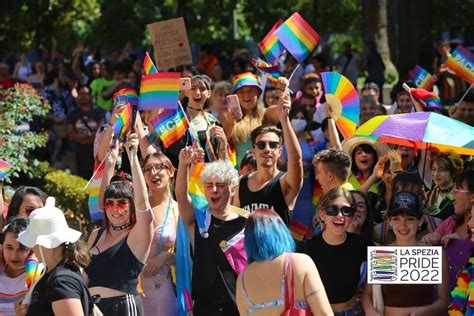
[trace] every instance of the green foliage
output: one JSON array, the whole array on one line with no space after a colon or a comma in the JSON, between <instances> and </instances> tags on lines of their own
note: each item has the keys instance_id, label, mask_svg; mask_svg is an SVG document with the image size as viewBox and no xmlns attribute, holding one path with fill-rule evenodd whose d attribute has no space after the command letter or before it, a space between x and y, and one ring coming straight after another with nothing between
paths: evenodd
<instances>
[{"instance_id":1,"label":"green foliage","mask_svg":"<svg viewBox=\"0 0 474 316\"><path fill-rule=\"evenodd\" d=\"M34 149L45 146L48 138L47 133L22 132L17 129L24 121L32 121L33 117L45 117L51 107L31 86L18 84L2 93L3 98L0 101L0 138L3 143L0 147L0 157L8 161L12 166L12 170L7 176L5 180L10 183L12 177L18 177L20 172L25 173L32 177L31 172L32 168L38 165L39 161L31 157L31 153Z\"/></svg>"},{"instance_id":2,"label":"green foliage","mask_svg":"<svg viewBox=\"0 0 474 316\"><path fill-rule=\"evenodd\" d=\"M75 227L83 227L89 225L87 200L88 196L88 190L83 191L87 181L80 177L72 175L62 170L57 170L49 173L45 176L45 182L44 189L47 194L56 198L56 205L65 212L68 218L75 222Z\"/></svg>"}]
</instances>

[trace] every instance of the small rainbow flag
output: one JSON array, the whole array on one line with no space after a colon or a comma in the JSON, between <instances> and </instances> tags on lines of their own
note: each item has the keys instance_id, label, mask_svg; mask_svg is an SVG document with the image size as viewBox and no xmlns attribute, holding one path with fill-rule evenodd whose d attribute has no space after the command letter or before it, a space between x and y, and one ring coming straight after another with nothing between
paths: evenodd
<instances>
[{"instance_id":1,"label":"small rainbow flag","mask_svg":"<svg viewBox=\"0 0 474 316\"><path fill-rule=\"evenodd\" d=\"M41 266L40 266L39 262L35 259L30 257L26 262L25 267L25 280L28 290L34 282L38 281L41 275L42 268L45 268Z\"/></svg>"},{"instance_id":2,"label":"small rainbow flag","mask_svg":"<svg viewBox=\"0 0 474 316\"><path fill-rule=\"evenodd\" d=\"M0 181L2 181L6 176L11 169L11 166L7 161L0 159Z\"/></svg>"},{"instance_id":3,"label":"small rainbow flag","mask_svg":"<svg viewBox=\"0 0 474 316\"><path fill-rule=\"evenodd\" d=\"M180 139L186 132L189 126L185 117L180 108L175 109L165 109L158 114L151 122L157 134L160 138L164 145L166 149L167 148L174 143Z\"/></svg>"},{"instance_id":4,"label":"small rainbow flag","mask_svg":"<svg viewBox=\"0 0 474 316\"><path fill-rule=\"evenodd\" d=\"M277 62L279 57L284 50L284 48L282 44L274 33L283 22L280 18L272 28L258 45L262 53L265 57L268 62L273 63Z\"/></svg>"},{"instance_id":5,"label":"small rainbow flag","mask_svg":"<svg viewBox=\"0 0 474 316\"><path fill-rule=\"evenodd\" d=\"M467 49L460 44L456 49L448 58L445 64L445 66L455 73L464 80L470 84L474 84L474 55Z\"/></svg>"},{"instance_id":6,"label":"small rainbow flag","mask_svg":"<svg viewBox=\"0 0 474 316\"><path fill-rule=\"evenodd\" d=\"M91 222L95 222L99 220L103 220L104 216L103 211L99 207L99 192L102 179L105 167L105 163L100 164L96 163L94 170L95 174L89 186L89 194L88 203L89 211Z\"/></svg>"},{"instance_id":7,"label":"small rainbow flag","mask_svg":"<svg viewBox=\"0 0 474 316\"><path fill-rule=\"evenodd\" d=\"M234 167L234 169L237 165L237 160L236 151L234 146L232 143L228 143L227 150L227 156L230 162Z\"/></svg>"},{"instance_id":8,"label":"small rainbow flag","mask_svg":"<svg viewBox=\"0 0 474 316\"><path fill-rule=\"evenodd\" d=\"M124 88L114 93L113 98L114 104L122 100L133 105L137 105L138 103L138 96L136 90L131 88Z\"/></svg>"},{"instance_id":9,"label":"small rainbow flag","mask_svg":"<svg viewBox=\"0 0 474 316\"><path fill-rule=\"evenodd\" d=\"M278 78L280 77L280 67L279 63L272 65L257 57L254 57L252 60L253 65L260 71L265 75L270 82L274 83L278 82Z\"/></svg>"},{"instance_id":10,"label":"small rainbow flag","mask_svg":"<svg viewBox=\"0 0 474 316\"><path fill-rule=\"evenodd\" d=\"M275 32L275 34L283 45L293 56L301 64L318 44L320 37L318 33L304 20L298 12L295 12L292 16L285 21Z\"/></svg>"},{"instance_id":11,"label":"small rainbow flag","mask_svg":"<svg viewBox=\"0 0 474 316\"><path fill-rule=\"evenodd\" d=\"M140 91L139 106L139 110L156 109L160 108L171 109L175 109L178 107L179 95L179 86L180 72L162 72L143 76L142 77Z\"/></svg>"},{"instance_id":12,"label":"small rainbow flag","mask_svg":"<svg viewBox=\"0 0 474 316\"><path fill-rule=\"evenodd\" d=\"M151 58L148 52L145 52L145 55L143 63L143 67L146 75L151 74L158 73L158 71Z\"/></svg>"},{"instance_id":13,"label":"small rainbow flag","mask_svg":"<svg viewBox=\"0 0 474 316\"><path fill-rule=\"evenodd\" d=\"M131 125L132 107L130 103L128 103L124 110L122 112L119 117L115 122L113 126L114 138L116 140L120 138L121 139L124 137L126 132L130 129Z\"/></svg>"},{"instance_id":14,"label":"small rainbow flag","mask_svg":"<svg viewBox=\"0 0 474 316\"><path fill-rule=\"evenodd\" d=\"M206 232L206 217L208 206L208 202L204 195L204 186L200 178L203 171L205 167L205 163L201 162L197 162L192 166L188 182L188 188L189 194L191 198L194 211L199 230L201 234Z\"/></svg>"},{"instance_id":15,"label":"small rainbow flag","mask_svg":"<svg viewBox=\"0 0 474 316\"><path fill-rule=\"evenodd\" d=\"M433 85L436 81L436 77L427 72L425 69L418 65L416 65L415 68L409 71L409 76L411 81L419 88L421 88L427 90L431 90L431 89Z\"/></svg>"},{"instance_id":16,"label":"small rainbow flag","mask_svg":"<svg viewBox=\"0 0 474 316\"><path fill-rule=\"evenodd\" d=\"M423 101L426 105L427 107L432 108L436 108L441 109L442 107L440 99L438 95L432 92L430 92L424 89L418 88L413 88L409 90L413 97Z\"/></svg>"}]
</instances>

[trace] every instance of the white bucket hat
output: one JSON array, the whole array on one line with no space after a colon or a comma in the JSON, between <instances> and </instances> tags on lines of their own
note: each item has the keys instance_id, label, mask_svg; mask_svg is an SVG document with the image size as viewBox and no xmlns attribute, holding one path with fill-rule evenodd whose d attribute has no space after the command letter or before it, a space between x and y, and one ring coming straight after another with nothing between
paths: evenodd
<instances>
[{"instance_id":1,"label":"white bucket hat","mask_svg":"<svg viewBox=\"0 0 474 316\"><path fill-rule=\"evenodd\" d=\"M81 236L81 232L69 228L64 215L62 211L55 207L55 201L54 197L48 197L46 201L46 205L42 208L34 210L29 217L30 221L26 230L20 233L17 239L20 243L27 247L32 248L36 245L40 245L48 249L53 249L66 242L73 243L77 241Z\"/></svg>"}]
</instances>

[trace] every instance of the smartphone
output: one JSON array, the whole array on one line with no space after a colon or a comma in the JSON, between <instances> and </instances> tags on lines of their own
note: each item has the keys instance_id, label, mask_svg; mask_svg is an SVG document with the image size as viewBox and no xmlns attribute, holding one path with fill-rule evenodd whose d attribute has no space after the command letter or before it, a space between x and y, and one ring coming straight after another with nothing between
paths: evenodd
<instances>
[{"instance_id":1,"label":"smartphone","mask_svg":"<svg viewBox=\"0 0 474 316\"><path fill-rule=\"evenodd\" d=\"M236 94L232 94L234 95L229 95L226 97L227 101L227 105L231 110L232 114L236 119L240 119L243 117L243 113L242 113L238 97Z\"/></svg>"},{"instance_id":2,"label":"smartphone","mask_svg":"<svg viewBox=\"0 0 474 316\"><path fill-rule=\"evenodd\" d=\"M180 86L179 90L184 91L190 90L191 88L191 78L180 78Z\"/></svg>"}]
</instances>

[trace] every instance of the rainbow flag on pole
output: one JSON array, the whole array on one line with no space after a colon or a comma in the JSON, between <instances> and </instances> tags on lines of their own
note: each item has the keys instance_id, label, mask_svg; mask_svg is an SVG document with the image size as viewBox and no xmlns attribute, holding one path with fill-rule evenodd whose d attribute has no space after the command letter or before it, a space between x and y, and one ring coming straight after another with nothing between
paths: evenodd
<instances>
[{"instance_id":1,"label":"rainbow flag on pole","mask_svg":"<svg viewBox=\"0 0 474 316\"><path fill-rule=\"evenodd\" d=\"M137 105L138 103L138 95L135 89L129 88L124 88L114 93L113 98L114 103L116 103L119 101L123 100L127 103L129 103L133 105Z\"/></svg>"},{"instance_id":2,"label":"rainbow flag on pole","mask_svg":"<svg viewBox=\"0 0 474 316\"><path fill-rule=\"evenodd\" d=\"M416 65L415 68L409 71L409 76L411 81L419 88L421 88L427 90L431 90L431 89L433 85L436 81L436 77L427 72L425 69L418 65Z\"/></svg>"},{"instance_id":3,"label":"rainbow flag on pole","mask_svg":"<svg viewBox=\"0 0 474 316\"><path fill-rule=\"evenodd\" d=\"M0 159L0 181L2 181L6 176L11 169L11 166L7 161Z\"/></svg>"},{"instance_id":4,"label":"rainbow flag on pole","mask_svg":"<svg viewBox=\"0 0 474 316\"><path fill-rule=\"evenodd\" d=\"M252 60L253 65L260 71L265 75L270 82L274 83L278 82L278 78L280 77L280 66L277 62L274 66L257 57L254 57Z\"/></svg>"},{"instance_id":5,"label":"rainbow flag on pole","mask_svg":"<svg viewBox=\"0 0 474 316\"><path fill-rule=\"evenodd\" d=\"M285 21L275 32L275 34L283 45L301 65L304 61L317 45L319 41L320 37L318 33L304 20L298 12L295 12L292 16Z\"/></svg>"},{"instance_id":6,"label":"rainbow flag on pole","mask_svg":"<svg viewBox=\"0 0 474 316\"><path fill-rule=\"evenodd\" d=\"M277 62L279 57L284 50L285 49L274 33L277 28L284 22L280 18L277 22L263 39L258 45L262 53L265 57L268 62L273 63Z\"/></svg>"},{"instance_id":7,"label":"rainbow flag on pole","mask_svg":"<svg viewBox=\"0 0 474 316\"><path fill-rule=\"evenodd\" d=\"M151 74L158 73L158 71L151 58L148 52L145 52L145 56L143 62L143 66L146 75Z\"/></svg>"},{"instance_id":8,"label":"rainbow flag on pole","mask_svg":"<svg viewBox=\"0 0 474 316\"><path fill-rule=\"evenodd\" d=\"M151 122L157 134L160 138L163 143L163 145L167 148L180 139L186 132L189 126L183 112L182 112L180 108L175 109L165 109L158 114Z\"/></svg>"},{"instance_id":9,"label":"rainbow flag on pole","mask_svg":"<svg viewBox=\"0 0 474 316\"><path fill-rule=\"evenodd\" d=\"M88 201L89 213L91 222L93 222L104 219L104 215L103 211L99 207L99 192L102 179L105 168L105 163L96 164L94 169L95 173L91 182L89 185L89 196Z\"/></svg>"},{"instance_id":10,"label":"rainbow flag on pole","mask_svg":"<svg viewBox=\"0 0 474 316\"><path fill-rule=\"evenodd\" d=\"M119 117L115 122L113 126L112 125L114 136L114 140L120 139L124 137L126 132L130 129L131 125L132 107L130 103L128 103L124 110L122 112Z\"/></svg>"},{"instance_id":11,"label":"rainbow flag on pole","mask_svg":"<svg viewBox=\"0 0 474 316\"><path fill-rule=\"evenodd\" d=\"M474 84L474 55L467 49L460 44L456 49L448 58L445 64L445 66L455 73L464 80L470 84Z\"/></svg>"},{"instance_id":12,"label":"rainbow flag on pole","mask_svg":"<svg viewBox=\"0 0 474 316\"><path fill-rule=\"evenodd\" d=\"M433 92L430 92L424 89L418 88L411 88L410 92L414 98L421 100L427 105L425 107L442 109L442 107L440 99L438 95Z\"/></svg>"},{"instance_id":13,"label":"rainbow flag on pole","mask_svg":"<svg viewBox=\"0 0 474 316\"><path fill-rule=\"evenodd\" d=\"M156 109L161 108L170 109L174 109L178 108L179 94L179 85L180 73L176 72L162 72L143 76L142 77L140 91L139 106L139 110Z\"/></svg>"}]
</instances>

